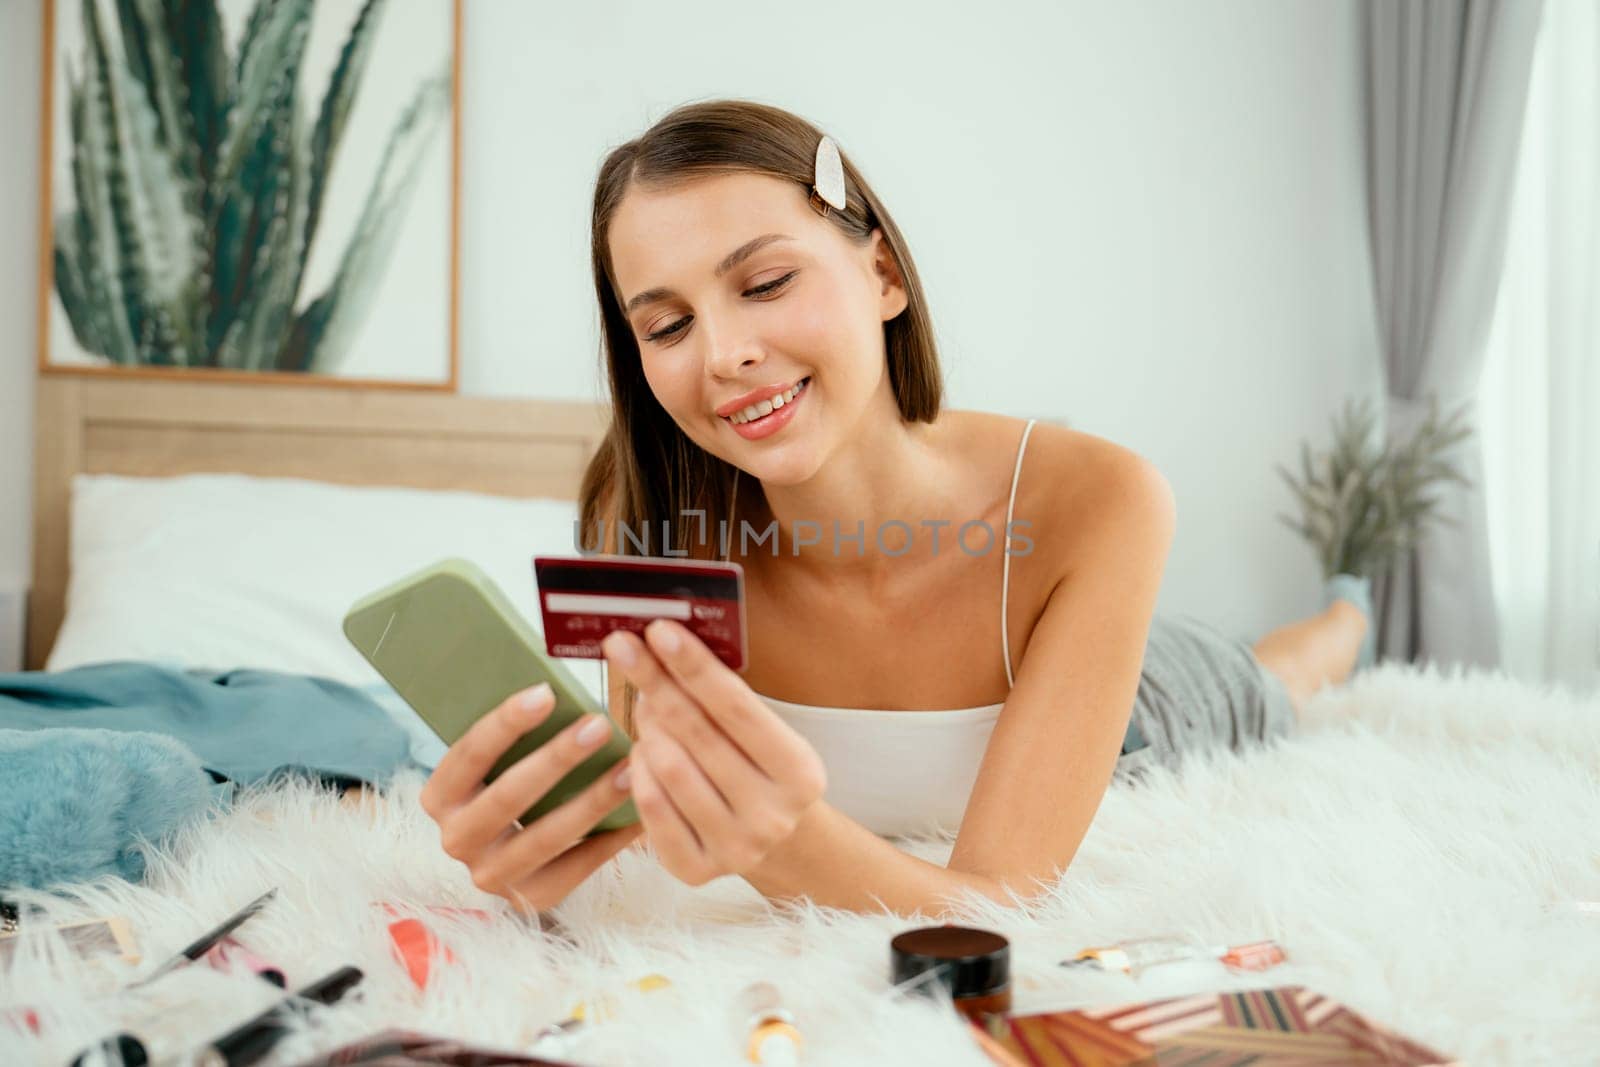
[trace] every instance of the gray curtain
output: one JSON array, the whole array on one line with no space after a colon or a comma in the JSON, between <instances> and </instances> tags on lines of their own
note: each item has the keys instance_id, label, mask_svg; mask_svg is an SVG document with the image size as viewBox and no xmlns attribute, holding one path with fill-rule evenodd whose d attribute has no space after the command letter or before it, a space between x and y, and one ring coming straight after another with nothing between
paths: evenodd
<instances>
[{"instance_id":1,"label":"gray curtain","mask_svg":"<svg viewBox=\"0 0 1600 1067\"><path fill-rule=\"evenodd\" d=\"M1512 186L1543 0L1368 0L1364 8L1368 206L1377 304L1387 384L1387 429L1392 440L1408 438L1427 417L1429 396L1437 398L1442 415L1474 401L1503 262ZM1498 666L1499 646L1482 483L1481 451L1475 434L1451 458L1474 486L1449 483L1439 492L1440 510L1456 524L1434 523L1418 545L1373 580L1378 658Z\"/></svg>"}]
</instances>

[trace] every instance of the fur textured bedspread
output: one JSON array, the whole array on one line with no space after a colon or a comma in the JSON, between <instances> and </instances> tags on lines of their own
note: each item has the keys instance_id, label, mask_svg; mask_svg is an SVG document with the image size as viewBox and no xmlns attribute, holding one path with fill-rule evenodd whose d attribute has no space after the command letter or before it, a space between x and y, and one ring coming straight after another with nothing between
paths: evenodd
<instances>
[{"instance_id":1,"label":"fur textured bedspread","mask_svg":"<svg viewBox=\"0 0 1600 1067\"><path fill-rule=\"evenodd\" d=\"M1600 1063L1600 916L1571 909L1570 902L1600 900L1600 703L1490 675L1385 666L1315 698L1300 735L1246 755L1215 754L1107 794L1087 839L1050 896L1026 912L976 907L968 919L1011 938L1017 1011L1252 985L1304 984L1472 1065ZM98 882L56 899L28 894L60 920L99 913L129 916L146 958L138 967L77 962L50 936L32 936L0 979L0 1005L33 1007L42 1029L38 1036L0 1026L0 1063L64 1062L92 1036L132 1028L141 1012L161 1011L165 1031L194 1043L224 1031L274 999L263 982L190 967L133 994L115 990L272 885L280 896L238 932L247 946L286 969L292 988L350 962L367 972L358 996L322 1013L279 1046L269 1062L289 1064L391 1024L518 1047L581 1000L604 996L651 972L671 978L671 989L618 997L618 1014L564 1054L577 1064L740 1063L741 1033L727 1006L740 986L763 977L777 982L808 1040L805 1063L986 1064L960 1025L933 1005L888 992L888 938L915 923L894 917L773 909L737 878L692 890L673 881L646 855L625 853L558 909L564 936L539 931L472 887L465 870L439 851L434 826L414 804L420 778L408 777L358 811L302 785L244 794L232 812L195 827L150 858L147 883ZM1247 982L1199 968L1134 978L1066 971L1054 965L1086 945L1171 932L1229 944L1276 938L1290 962ZM438 964L424 994L392 958L379 902L493 908L494 921L429 919L458 962ZM918 854L942 859L948 842L921 842Z\"/></svg>"}]
</instances>

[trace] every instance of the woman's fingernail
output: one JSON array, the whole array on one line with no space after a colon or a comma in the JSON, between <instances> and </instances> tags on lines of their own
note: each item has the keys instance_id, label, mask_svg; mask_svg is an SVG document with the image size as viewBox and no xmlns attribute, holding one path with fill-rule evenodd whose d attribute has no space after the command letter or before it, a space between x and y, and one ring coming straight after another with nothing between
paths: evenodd
<instances>
[{"instance_id":1,"label":"woman's fingernail","mask_svg":"<svg viewBox=\"0 0 1600 1067\"><path fill-rule=\"evenodd\" d=\"M613 776L613 783L616 789L620 791L627 791L631 783L631 768L625 766Z\"/></svg>"},{"instance_id":2,"label":"woman's fingernail","mask_svg":"<svg viewBox=\"0 0 1600 1067\"><path fill-rule=\"evenodd\" d=\"M585 747L590 747L599 743L609 734L608 722L602 716L590 716L586 722L579 728L576 737L579 743Z\"/></svg>"},{"instance_id":3,"label":"woman's fingernail","mask_svg":"<svg viewBox=\"0 0 1600 1067\"><path fill-rule=\"evenodd\" d=\"M612 637L605 642L607 654L620 665L625 667L632 666L635 661L635 655L630 643L623 637Z\"/></svg>"},{"instance_id":4,"label":"woman's fingernail","mask_svg":"<svg viewBox=\"0 0 1600 1067\"><path fill-rule=\"evenodd\" d=\"M520 708L526 711L532 711L537 709L552 697L552 690L548 683L542 683L525 691L520 695L518 703Z\"/></svg>"},{"instance_id":5,"label":"woman's fingernail","mask_svg":"<svg viewBox=\"0 0 1600 1067\"><path fill-rule=\"evenodd\" d=\"M656 643L661 650L670 654L677 651L680 644L679 636L673 627L668 623L659 623L655 625L656 635Z\"/></svg>"}]
</instances>

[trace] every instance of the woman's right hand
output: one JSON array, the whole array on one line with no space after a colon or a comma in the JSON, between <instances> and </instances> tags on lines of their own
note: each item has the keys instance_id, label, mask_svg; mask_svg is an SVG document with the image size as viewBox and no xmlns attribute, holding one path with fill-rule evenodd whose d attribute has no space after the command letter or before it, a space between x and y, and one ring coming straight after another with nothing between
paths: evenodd
<instances>
[{"instance_id":1,"label":"woman's right hand","mask_svg":"<svg viewBox=\"0 0 1600 1067\"><path fill-rule=\"evenodd\" d=\"M483 778L517 739L543 722L554 709L555 699L548 685L543 684L510 696L451 745L420 791L420 805L439 826L443 851L467 865L477 888L508 898L524 910L536 912L557 905L571 890L643 832L642 823L587 838L583 835L628 798L627 782L615 781L629 762L623 759L578 794L520 829L513 822L599 747L611 733L611 723L601 715L585 715L486 785Z\"/></svg>"}]
</instances>

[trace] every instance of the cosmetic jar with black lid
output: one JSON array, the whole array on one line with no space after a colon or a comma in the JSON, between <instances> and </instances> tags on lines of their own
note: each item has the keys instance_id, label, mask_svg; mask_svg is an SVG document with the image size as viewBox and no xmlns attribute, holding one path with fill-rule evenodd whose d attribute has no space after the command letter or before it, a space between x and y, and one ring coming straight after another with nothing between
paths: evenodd
<instances>
[{"instance_id":1,"label":"cosmetic jar with black lid","mask_svg":"<svg viewBox=\"0 0 1600 1067\"><path fill-rule=\"evenodd\" d=\"M955 1007L970 1019L981 1024L987 1016L1006 1013L1011 1007L1008 940L1001 935L981 929L947 925L915 929L897 935L891 942L891 970L893 984L898 985L931 971L936 973L929 981L937 980L952 996Z\"/></svg>"}]
</instances>

